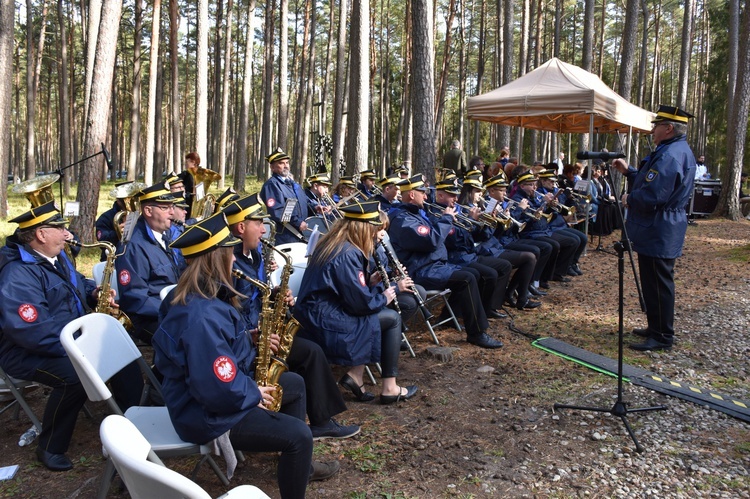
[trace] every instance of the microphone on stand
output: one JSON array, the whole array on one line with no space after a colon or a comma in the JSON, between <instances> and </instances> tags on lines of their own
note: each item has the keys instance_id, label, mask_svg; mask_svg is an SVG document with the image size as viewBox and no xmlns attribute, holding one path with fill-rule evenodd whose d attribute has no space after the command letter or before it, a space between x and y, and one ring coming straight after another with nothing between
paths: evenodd
<instances>
[{"instance_id":1,"label":"microphone on stand","mask_svg":"<svg viewBox=\"0 0 750 499\"><path fill-rule=\"evenodd\" d=\"M622 152L605 152L583 151L577 151L576 158L580 160L600 159L606 162L615 159L620 158L624 158L627 156Z\"/></svg>"},{"instance_id":2,"label":"microphone on stand","mask_svg":"<svg viewBox=\"0 0 750 499\"><path fill-rule=\"evenodd\" d=\"M113 166L109 152L106 148L104 143L101 143L101 146L102 152L105 158L105 161L109 169L111 170Z\"/></svg>"}]
</instances>

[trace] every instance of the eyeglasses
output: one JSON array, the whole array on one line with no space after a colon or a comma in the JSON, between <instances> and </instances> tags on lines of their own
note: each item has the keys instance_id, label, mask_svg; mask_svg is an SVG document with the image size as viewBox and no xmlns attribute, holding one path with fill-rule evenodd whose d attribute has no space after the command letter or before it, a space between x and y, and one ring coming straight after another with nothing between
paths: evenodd
<instances>
[{"instance_id":1,"label":"eyeglasses","mask_svg":"<svg viewBox=\"0 0 750 499\"><path fill-rule=\"evenodd\" d=\"M665 122L659 122L654 124L653 123L652 130L653 130L657 128L657 127L662 125L669 126L671 125L671 123Z\"/></svg>"},{"instance_id":2,"label":"eyeglasses","mask_svg":"<svg viewBox=\"0 0 750 499\"><path fill-rule=\"evenodd\" d=\"M62 225L59 226L55 225L45 225L40 227L40 228L44 229L48 228L59 229L62 231L67 231L68 229L66 226Z\"/></svg>"},{"instance_id":3,"label":"eyeglasses","mask_svg":"<svg viewBox=\"0 0 750 499\"><path fill-rule=\"evenodd\" d=\"M175 206L172 204L162 205L164 204L154 204L152 205L148 205L153 208L154 207L158 208L162 211L168 211L173 210Z\"/></svg>"}]
</instances>

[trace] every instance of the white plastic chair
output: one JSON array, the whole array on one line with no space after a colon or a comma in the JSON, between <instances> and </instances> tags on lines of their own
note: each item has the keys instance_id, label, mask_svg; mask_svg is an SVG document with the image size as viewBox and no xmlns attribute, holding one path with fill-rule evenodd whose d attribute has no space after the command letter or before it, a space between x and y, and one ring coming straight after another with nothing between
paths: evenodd
<instances>
[{"instance_id":1,"label":"white plastic chair","mask_svg":"<svg viewBox=\"0 0 750 499\"><path fill-rule=\"evenodd\" d=\"M146 375L155 389L160 392L160 385L143 357L124 327L114 318L106 314L92 313L69 322L62 330L60 336L61 343L72 363L89 399L94 402L106 401L113 413L123 415L105 382L135 360ZM134 424L145 437L156 454L163 457L200 454L204 457L195 466L194 475L203 461L207 461L221 481L226 487L229 482L210 454L211 450L208 445L199 445L181 440L174 429L166 407L152 407L136 406L128 409L124 416ZM113 473L112 465L108 462L99 493L99 497L105 497L110 485Z\"/></svg>"},{"instance_id":2,"label":"white plastic chair","mask_svg":"<svg viewBox=\"0 0 750 499\"><path fill-rule=\"evenodd\" d=\"M161 289L160 294L160 300L162 300L163 301L169 292L176 287L176 283L172 285L168 285Z\"/></svg>"},{"instance_id":3,"label":"white plastic chair","mask_svg":"<svg viewBox=\"0 0 750 499\"><path fill-rule=\"evenodd\" d=\"M198 484L180 474L147 459L152 447L131 421L119 415L110 415L101 423L100 436L104 449L120 475L132 498L185 498L198 499L211 498ZM269 497L255 486L243 485L229 491L219 498L233 498L260 499Z\"/></svg>"},{"instance_id":4,"label":"white plastic chair","mask_svg":"<svg viewBox=\"0 0 750 499\"><path fill-rule=\"evenodd\" d=\"M277 245L275 248L284 253L292 259L292 262L295 266L300 265L306 267L308 259L306 255L307 249L307 244L299 242L289 243ZM273 254L276 261L279 267L283 267L284 263L283 258L278 253L274 251Z\"/></svg>"},{"instance_id":5,"label":"white plastic chair","mask_svg":"<svg viewBox=\"0 0 750 499\"><path fill-rule=\"evenodd\" d=\"M92 273L93 279L97 285L101 285L105 266L107 262L98 262L93 266ZM116 272L112 271L110 278L110 283L111 289L115 290L115 301L119 300L119 293Z\"/></svg>"}]
</instances>

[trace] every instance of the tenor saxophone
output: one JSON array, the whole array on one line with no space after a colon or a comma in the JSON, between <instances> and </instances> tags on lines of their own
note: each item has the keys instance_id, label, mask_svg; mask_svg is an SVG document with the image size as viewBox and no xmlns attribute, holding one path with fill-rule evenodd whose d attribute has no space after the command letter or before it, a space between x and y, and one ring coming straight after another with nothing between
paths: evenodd
<instances>
[{"instance_id":1,"label":"tenor saxophone","mask_svg":"<svg viewBox=\"0 0 750 499\"><path fill-rule=\"evenodd\" d=\"M111 286L111 278L114 267L116 256L116 248L112 243L105 241L100 241L95 243L87 244L70 239L67 243L82 248L95 248L104 249L106 254L106 259L100 287L97 297L97 304L94 311L98 313L102 313L110 315L119 321L128 332L132 332L134 328L132 322L128 316L118 308L111 306L109 302Z\"/></svg>"}]
</instances>

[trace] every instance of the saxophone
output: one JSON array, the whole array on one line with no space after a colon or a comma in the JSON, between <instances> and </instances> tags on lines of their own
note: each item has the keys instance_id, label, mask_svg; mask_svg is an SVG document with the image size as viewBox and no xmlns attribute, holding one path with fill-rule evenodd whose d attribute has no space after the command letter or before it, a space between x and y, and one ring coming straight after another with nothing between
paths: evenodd
<instances>
[{"instance_id":1,"label":"saxophone","mask_svg":"<svg viewBox=\"0 0 750 499\"><path fill-rule=\"evenodd\" d=\"M105 241L100 241L95 243L87 244L70 239L67 243L82 248L97 248L104 249L106 253L106 260L102 276L102 280L97 299L97 304L94 311L98 313L102 313L110 315L119 321L128 332L133 332L133 325L129 317L120 309L109 304L111 285L111 277L114 267L116 256L116 248L112 243Z\"/></svg>"}]
</instances>

